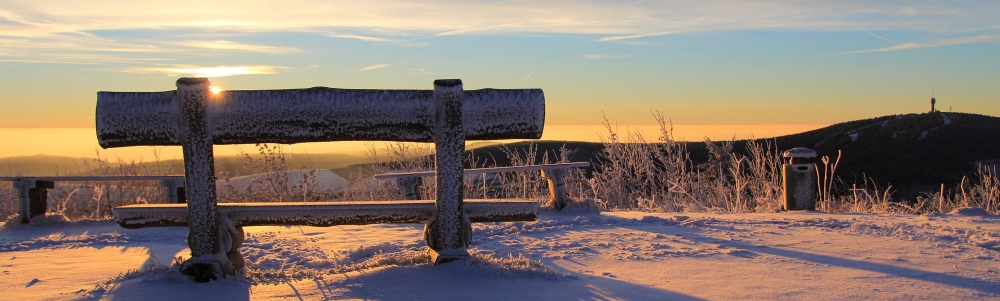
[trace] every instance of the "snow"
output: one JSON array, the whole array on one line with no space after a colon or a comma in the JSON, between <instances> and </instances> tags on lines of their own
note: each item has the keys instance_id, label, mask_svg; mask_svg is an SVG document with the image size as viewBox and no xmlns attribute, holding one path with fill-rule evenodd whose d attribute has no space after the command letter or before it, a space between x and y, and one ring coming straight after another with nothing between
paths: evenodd
<instances>
[{"instance_id":1,"label":"snow","mask_svg":"<svg viewBox=\"0 0 1000 301\"><path fill-rule=\"evenodd\" d=\"M174 256L188 257L185 228L121 229L111 222L46 222L37 218L38 225L0 231L0 295L12 300L116 300L237 299L260 300L292 299L313 300L354 299L412 300L417 299L469 299L492 300L548 299L656 300L737 299L910 300L914 299L959 300L1000 298L1000 217L968 208L949 213L923 216L870 214L833 215L815 212L748 214L607 212L596 214L543 212L537 222L473 223L472 258L434 266L424 244L420 225L394 224L325 227L271 226L245 227L247 237L241 249L249 268L239 276L203 284L195 283L170 266Z\"/></svg>"}]
</instances>

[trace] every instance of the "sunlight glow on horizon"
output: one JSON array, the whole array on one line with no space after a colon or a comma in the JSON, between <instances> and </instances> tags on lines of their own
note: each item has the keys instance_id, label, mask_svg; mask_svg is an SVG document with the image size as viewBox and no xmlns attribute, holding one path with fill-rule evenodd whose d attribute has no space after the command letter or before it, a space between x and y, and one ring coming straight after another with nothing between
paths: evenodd
<instances>
[{"instance_id":1,"label":"sunlight glow on horizon","mask_svg":"<svg viewBox=\"0 0 1000 301\"><path fill-rule=\"evenodd\" d=\"M229 66L205 67L185 65L170 67L127 68L123 70L127 72L147 74L145 73L162 73L169 76L202 77L212 78L219 77L226 77L238 75L271 74L275 74L292 69L287 67L273 66Z\"/></svg>"},{"instance_id":2,"label":"sunlight glow on horizon","mask_svg":"<svg viewBox=\"0 0 1000 301\"><path fill-rule=\"evenodd\" d=\"M102 149L97 143L95 128L0 128L0 141L20 141L20 143L10 144L0 154L0 158L9 157L42 155L93 158L99 156L108 159L119 158L126 161L152 158L152 147L160 150L160 159L179 159L183 157L180 146L128 147ZM673 125L675 141L702 141L706 136L715 141L726 141L734 139L766 138L798 133L823 127L828 125L794 124L796 125ZM546 125L542 137L539 141L559 141L604 142L607 136L607 132L603 125ZM384 142L340 141L303 143L291 145L284 145L284 150L290 153L292 149L300 153L318 154L325 153L359 154L368 150L368 143L374 143L377 148L382 147ZM630 125L621 124L612 126L620 138L625 139L631 134L640 133L647 142L657 142L659 135L659 126L650 124ZM239 155L239 149L248 150L256 149L253 145L215 145L215 156ZM467 144L482 142L478 140L469 140ZM492 142L513 142L519 140L491 141Z\"/></svg>"}]
</instances>

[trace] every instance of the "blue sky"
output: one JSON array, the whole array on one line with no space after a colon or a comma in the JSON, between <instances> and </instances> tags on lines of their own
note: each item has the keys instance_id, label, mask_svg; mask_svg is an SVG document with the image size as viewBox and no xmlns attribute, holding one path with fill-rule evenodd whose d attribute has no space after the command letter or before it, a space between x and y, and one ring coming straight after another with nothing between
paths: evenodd
<instances>
[{"instance_id":1,"label":"blue sky","mask_svg":"<svg viewBox=\"0 0 1000 301\"><path fill-rule=\"evenodd\" d=\"M38 1L0 0L0 127L92 127L96 91L169 91L177 77L207 75L222 89L268 89L308 87L430 89L434 78L462 78L467 88L541 88L546 92L549 124L599 124L603 116L624 124L650 124L649 110L659 110L679 124L827 124L884 115L923 112L932 93L938 97L940 109L1000 116L1000 1L690 1L214 1L194 3L171 1Z\"/></svg>"}]
</instances>

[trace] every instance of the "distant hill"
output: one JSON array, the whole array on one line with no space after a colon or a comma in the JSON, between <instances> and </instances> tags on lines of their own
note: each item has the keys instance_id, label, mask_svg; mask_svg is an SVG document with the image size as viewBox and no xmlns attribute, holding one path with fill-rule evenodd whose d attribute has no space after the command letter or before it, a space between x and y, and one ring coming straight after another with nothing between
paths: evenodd
<instances>
[{"instance_id":1,"label":"distant hill","mask_svg":"<svg viewBox=\"0 0 1000 301\"><path fill-rule=\"evenodd\" d=\"M899 197L912 199L921 192L938 190L943 182L948 188L956 186L963 176L974 174L979 163L994 164L1000 163L1000 118L976 114L939 112L935 113L896 115L841 123L811 131L778 137L752 140L759 143L771 142L781 151L796 147L806 147L816 150L820 156L836 157L838 149L842 151L843 156L835 174L848 182L861 182L863 175L875 179L882 185L892 184ZM478 157L496 159L498 167L510 164L504 155L505 150L523 154L530 146L536 148L538 153L558 154L560 147L564 146L571 151L569 161L592 161L603 149L603 144L586 142L537 141L483 147L470 151ZM702 163L708 159L708 152L704 142L686 142L693 163ZM748 140L734 141L734 152L744 154Z\"/></svg>"},{"instance_id":2,"label":"distant hill","mask_svg":"<svg viewBox=\"0 0 1000 301\"><path fill-rule=\"evenodd\" d=\"M84 164L88 159L61 156L37 155L33 156L24 156L0 158L0 175L5 176L16 176L20 175L25 176L48 175L73 175L85 173L86 169ZM91 158L89 162L94 162Z\"/></svg>"},{"instance_id":3,"label":"distant hill","mask_svg":"<svg viewBox=\"0 0 1000 301\"><path fill-rule=\"evenodd\" d=\"M88 166L97 169L98 163L94 158L79 158L59 156L36 155L34 156L25 156L0 158L0 176L6 176L71 175L88 175ZM334 154L294 154L285 154L286 158L285 164L288 169L336 169L368 162L368 158L356 155ZM121 162L128 165L135 163L144 169L160 174L183 174L183 161L178 159L153 162ZM237 156L221 156L215 158L218 168L232 176L241 176L259 172L248 169L244 164L244 159ZM117 166L119 162L115 160L110 160L111 166Z\"/></svg>"},{"instance_id":4,"label":"distant hill","mask_svg":"<svg viewBox=\"0 0 1000 301\"><path fill-rule=\"evenodd\" d=\"M931 113L888 116L842 123L811 131L771 139L782 149L798 146L814 149L822 156L836 157L837 150L842 150L843 155L836 173L850 182L855 175L860 179L863 173L884 183L892 183L902 194L913 196L920 191L937 191L941 183L954 187L964 176L974 174L980 163L997 162L1000 158L1000 118L976 114L936 112ZM737 144L742 148L745 142Z\"/></svg>"}]
</instances>

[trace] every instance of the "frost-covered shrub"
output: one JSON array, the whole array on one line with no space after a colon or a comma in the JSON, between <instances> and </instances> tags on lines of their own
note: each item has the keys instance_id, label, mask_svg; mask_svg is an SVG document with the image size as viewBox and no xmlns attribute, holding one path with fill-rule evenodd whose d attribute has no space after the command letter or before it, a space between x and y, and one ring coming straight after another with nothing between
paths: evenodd
<instances>
[{"instance_id":1,"label":"frost-covered shrub","mask_svg":"<svg viewBox=\"0 0 1000 301\"><path fill-rule=\"evenodd\" d=\"M372 201L401 199L405 192L397 186L395 180L374 180L372 175L396 172L421 172L434 170L433 149L430 144L395 142L386 144L380 149L369 143L367 156L370 161L370 172L360 172L351 176L351 183L338 198L349 201L365 200ZM436 194L435 176L428 176L421 179L422 183L419 194L424 199L434 198Z\"/></svg>"},{"instance_id":2,"label":"frost-covered shrub","mask_svg":"<svg viewBox=\"0 0 1000 301\"><path fill-rule=\"evenodd\" d=\"M328 200L337 192L330 188L321 189L316 177L319 170L305 166L289 167L284 153L280 145L256 144L257 154L244 153L240 148L238 155L242 162L242 170L244 174L230 174L217 166L216 170L217 186L217 194L219 202L302 202Z\"/></svg>"},{"instance_id":3,"label":"frost-covered shrub","mask_svg":"<svg viewBox=\"0 0 1000 301\"><path fill-rule=\"evenodd\" d=\"M539 170L528 170L524 171L504 172L465 175L463 183L464 197L468 199L483 198L521 198L543 200L548 197L548 188L546 179L542 177ZM384 149L376 150L372 145L368 148L372 174L434 171L434 150L430 144L403 143L398 142L387 145ZM344 199L353 200L386 200L403 198L404 192L396 184L395 180L372 180L370 174L352 179L352 185L344 195ZM504 149L504 153L511 166L522 166L560 162L565 162L567 150L558 153L549 153L539 152L537 147L533 145L522 151ZM583 198L583 189L586 179L580 170L569 170L565 177L570 196ZM424 199L436 199L436 178L432 176L421 177L420 197ZM492 158L480 158L471 153L464 159L466 168L484 168L497 167Z\"/></svg>"},{"instance_id":4,"label":"frost-covered shrub","mask_svg":"<svg viewBox=\"0 0 1000 301\"><path fill-rule=\"evenodd\" d=\"M100 220L112 218L112 208L119 206L147 202L151 200L166 200L166 193L158 181L109 181L57 182L54 188L48 190L47 207L47 214L64 216L71 220L91 219ZM166 175L173 167L159 163L157 150L155 148L153 156L158 159L151 163L145 163L140 160L125 161L121 159L112 160L101 158L81 160L82 168L79 175L92 176L129 176ZM19 206L17 191L9 181L2 181L0 185L0 216L9 218L17 214ZM51 175L58 176L57 170Z\"/></svg>"},{"instance_id":5,"label":"frost-covered shrub","mask_svg":"<svg viewBox=\"0 0 1000 301\"><path fill-rule=\"evenodd\" d=\"M522 171L506 172L495 173L494 178L497 188L491 193L484 193L478 196L467 193L465 197L476 198L518 198L533 199L541 201L548 197L548 186L547 181L538 170L526 170ZM560 154L552 154L545 152L540 153L537 146L532 144L522 151L513 150L502 145L503 152L512 167L543 164L562 163L568 162L565 155L568 150L562 150ZM480 167L495 167L485 165Z\"/></svg>"},{"instance_id":6,"label":"frost-covered shrub","mask_svg":"<svg viewBox=\"0 0 1000 301\"><path fill-rule=\"evenodd\" d=\"M655 212L720 212L776 212L781 210L783 189L781 176L782 160L776 145L747 141L745 155L734 152L731 142L714 142L706 138L705 143L709 154L707 162L696 165L691 161L685 143L673 141L673 128L657 111L653 115L661 127L657 141L647 141L640 132L627 132L624 137L615 131L606 118L604 122L607 133L604 152L595 161L595 172L589 183L590 192L601 206L611 210L635 210ZM996 168L982 167L973 179L963 178L957 189L930 192L914 200L893 200L893 185L877 183L874 179L863 177L860 183L847 183L835 174L841 154L834 158L822 157L817 169L817 210L833 213L902 213L919 214L935 212L949 212L962 208L977 207L992 213L1000 213L1000 182Z\"/></svg>"},{"instance_id":7,"label":"frost-covered shrub","mask_svg":"<svg viewBox=\"0 0 1000 301\"><path fill-rule=\"evenodd\" d=\"M18 198L16 190L13 186L12 182L8 181L0 181L0 217L2 220L6 220L18 213Z\"/></svg>"},{"instance_id":8,"label":"frost-covered shrub","mask_svg":"<svg viewBox=\"0 0 1000 301\"><path fill-rule=\"evenodd\" d=\"M660 134L656 142L650 142L639 132L628 132L624 141L605 118L604 125L608 132L604 151L598 159L590 186L595 196L607 209L652 211L657 212L677 212L693 208L705 208L734 212L772 212L778 210L781 196L781 158L772 144L749 143L747 156L733 153L731 142L716 143L705 139L710 153L708 162L696 166L690 158L685 144L674 140L672 127L660 113L653 114L660 127Z\"/></svg>"}]
</instances>

